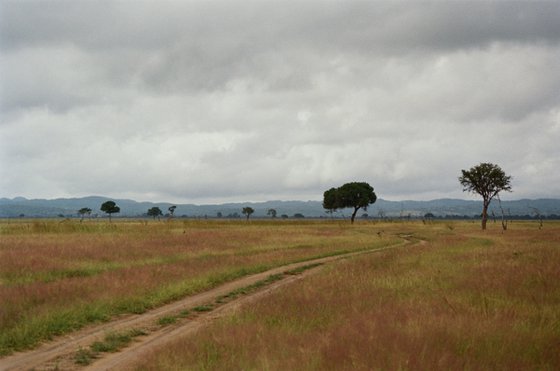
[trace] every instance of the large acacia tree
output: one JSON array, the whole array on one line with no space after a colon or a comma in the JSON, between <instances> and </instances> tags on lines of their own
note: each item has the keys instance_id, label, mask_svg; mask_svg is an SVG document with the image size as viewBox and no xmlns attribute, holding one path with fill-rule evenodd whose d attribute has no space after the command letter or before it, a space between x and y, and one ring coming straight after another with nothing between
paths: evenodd
<instances>
[{"instance_id":1,"label":"large acacia tree","mask_svg":"<svg viewBox=\"0 0 560 371\"><path fill-rule=\"evenodd\" d=\"M324 192L323 207L331 212L339 209L352 208L351 222L352 224L359 209L366 211L368 206L376 202L377 198L373 188L367 182L350 182L352 183L347 183L337 188L332 188Z\"/></svg>"},{"instance_id":2,"label":"large acacia tree","mask_svg":"<svg viewBox=\"0 0 560 371\"><path fill-rule=\"evenodd\" d=\"M488 216L487 211L492 199L498 195L502 191L506 191L511 192L511 176L506 175L504 171L497 165L490 163L480 163L480 164L472 167L468 170L461 170L462 174L458 179L460 183L463 187L463 191L467 191L472 193L479 194L483 199L482 222L482 229L485 230Z\"/></svg>"}]
</instances>

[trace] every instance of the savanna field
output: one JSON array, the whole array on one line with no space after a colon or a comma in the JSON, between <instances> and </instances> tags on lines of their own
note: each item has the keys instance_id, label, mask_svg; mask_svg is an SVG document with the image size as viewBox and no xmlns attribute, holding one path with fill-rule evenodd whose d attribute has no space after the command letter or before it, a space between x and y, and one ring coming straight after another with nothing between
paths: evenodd
<instances>
[{"instance_id":1,"label":"savanna field","mask_svg":"<svg viewBox=\"0 0 560 371\"><path fill-rule=\"evenodd\" d=\"M167 222L132 220L105 221L9 220L0 221L0 357L33 347L55 337L122 315L143 312L234 279L290 263L349 252L396 247L334 262L237 312L213 322L196 335L180 339L139 359L137 370L230 369L279 370L368 369L532 369L560 370L560 223L546 222L541 230L536 222L513 222L504 234L499 224L490 223L486 232L473 222L386 222L360 221L351 226L347 221L255 221L177 220Z\"/></svg>"}]
</instances>

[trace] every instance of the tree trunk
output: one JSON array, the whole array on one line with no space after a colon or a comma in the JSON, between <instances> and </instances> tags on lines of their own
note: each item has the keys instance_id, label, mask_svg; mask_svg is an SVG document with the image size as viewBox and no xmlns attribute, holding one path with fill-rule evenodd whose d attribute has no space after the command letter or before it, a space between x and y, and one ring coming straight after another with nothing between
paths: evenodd
<instances>
[{"instance_id":1,"label":"tree trunk","mask_svg":"<svg viewBox=\"0 0 560 371\"><path fill-rule=\"evenodd\" d=\"M351 216L351 224L353 224L355 219L355 217L359 208L355 208L354 211Z\"/></svg>"},{"instance_id":2,"label":"tree trunk","mask_svg":"<svg viewBox=\"0 0 560 371\"><path fill-rule=\"evenodd\" d=\"M484 201L483 203L482 222L482 230L486 230L487 220L488 216L487 212L489 204L488 202Z\"/></svg>"}]
</instances>

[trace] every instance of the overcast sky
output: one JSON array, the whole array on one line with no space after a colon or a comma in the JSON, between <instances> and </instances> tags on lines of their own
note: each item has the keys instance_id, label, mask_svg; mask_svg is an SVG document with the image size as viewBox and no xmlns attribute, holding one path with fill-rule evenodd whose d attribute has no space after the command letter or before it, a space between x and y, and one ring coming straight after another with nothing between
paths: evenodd
<instances>
[{"instance_id":1,"label":"overcast sky","mask_svg":"<svg viewBox=\"0 0 560 371\"><path fill-rule=\"evenodd\" d=\"M0 197L56 198L98 195L139 200L204 203L208 202L282 200L321 200L324 190L351 181L369 181L379 197L391 200L426 200L443 197L476 199L462 191L457 179L461 171L481 162L494 162L512 177L513 192L504 199L560 197L560 2L489 2L223 1L0 1Z\"/></svg>"}]
</instances>

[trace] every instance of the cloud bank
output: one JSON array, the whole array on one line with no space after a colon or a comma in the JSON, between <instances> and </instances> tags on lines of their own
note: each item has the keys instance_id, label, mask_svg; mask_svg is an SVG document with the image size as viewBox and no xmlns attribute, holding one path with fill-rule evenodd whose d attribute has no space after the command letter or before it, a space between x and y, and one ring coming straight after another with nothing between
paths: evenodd
<instances>
[{"instance_id":1,"label":"cloud bank","mask_svg":"<svg viewBox=\"0 0 560 371\"><path fill-rule=\"evenodd\" d=\"M368 181L380 197L388 199L431 199L441 197L465 197L457 180L460 171L482 162L498 163L513 179L513 198L559 197L560 161L560 5L555 2L439 2L267 1L145 2L0 1L0 195L53 198L95 194L155 201L210 202L280 199L321 199L323 190L350 181Z\"/></svg>"}]
</instances>

